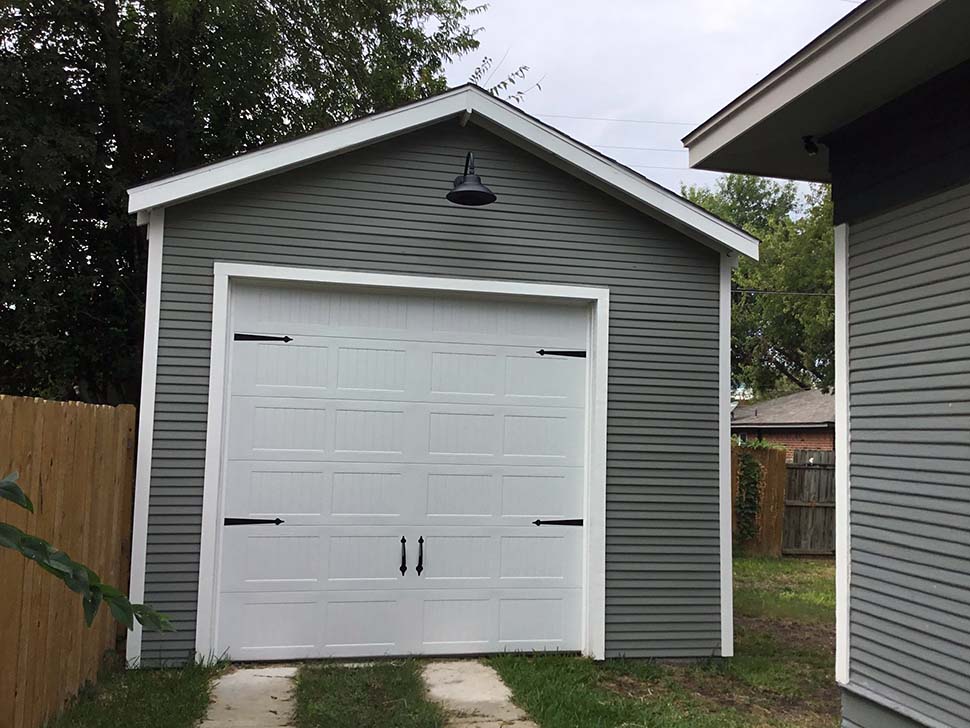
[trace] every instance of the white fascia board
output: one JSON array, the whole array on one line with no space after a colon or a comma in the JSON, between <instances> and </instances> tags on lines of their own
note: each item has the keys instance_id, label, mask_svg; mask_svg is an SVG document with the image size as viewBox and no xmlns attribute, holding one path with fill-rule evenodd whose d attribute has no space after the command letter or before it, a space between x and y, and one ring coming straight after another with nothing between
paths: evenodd
<instances>
[{"instance_id":1,"label":"white fascia board","mask_svg":"<svg viewBox=\"0 0 970 728\"><path fill-rule=\"evenodd\" d=\"M480 93L475 95L475 111L512 134L547 152L563 162L565 166L582 170L610 188L639 201L661 216L675 221L695 232L695 237L718 248L732 250L757 260L759 241L752 236L711 214L677 194L649 180L623 165L600 155L564 134L488 95Z\"/></svg>"},{"instance_id":2,"label":"white fascia board","mask_svg":"<svg viewBox=\"0 0 970 728\"><path fill-rule=\"evenodd\" d=\"M757 239L723 221L680 196L652 182L625 166L607 158L506 103L473 86L465 86L450 92L388 112L372 116L300 139L254 151L235 158L129 189L129 212L170 205L320 160L453 117L467 122L479 115L501 128L512 137L543 150L566 170L579 170L596 180L607 190L643 204L663 221L670 221L697 240L718 250L732 250L755 259L759 256Z\"/></svg>"},{"instance_id":3,"label":"white fascia board","mask_svg":"<svg viewBox=\"0 0 970 728\"><path fill-rule=\"evenodd\" d=\"M129 189L129 214L160 206L166 206L307 164L434 123L450 116L457 116L467 111L468 88L462 88L397 109L371 116L288 142L273 145L229 159Z\"/></svg>"},{"instance_id":4,"label":"white fascia board","mask_svg":"<svg viewBox=\"0 0 970 728\"><path fill-rule=\"evenodd\" d=\"M682 142L689 150L689 165L694 168L708 157L824 80L859 58L939 4L944 0L870 0L865 4L807 45L791 58L683 138Z\"/></svg>"}]
</instances>

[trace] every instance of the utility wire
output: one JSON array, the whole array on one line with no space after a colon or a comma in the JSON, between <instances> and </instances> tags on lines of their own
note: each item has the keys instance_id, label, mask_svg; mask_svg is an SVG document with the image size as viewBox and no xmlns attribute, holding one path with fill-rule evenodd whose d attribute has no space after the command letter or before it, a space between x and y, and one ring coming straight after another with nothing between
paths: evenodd
<instances>
[{"instance_id":1,"label":"utility wire","mask_svg":"<svg viewBox=\"0 0 970 728\"><path fill-rule=\"evenodd\" d=\"M633 146L609 145L593 144L592 146L601 149L637 150L659 152L677 152L675 153L687 152L688 150L684 148L665 148L651 147Z\"/></svg>"},{"instance_id":2,"label":"utility wire","mask_svg":"<svg viewBox=\"0 0 970 728\"><path fill-rule=\"evenodd\" d=\"M637 169L656 169L671 170L695 172L700 172L717 173L712 170L697 169L681 166L642 165L636 165L626 164L625 166Z\"/></svg>"},{"instance_id":3,"label":"utility wire","mask_svg":"<svg viewBox=\"0 0 970 728\"><path fill-rule=\"evenodd\" d=\"M558 114L550 114L539 112L530 112L537 116L548 118L554 118L613 122L653 124L681 126L696 126L696 123L690 122L681 122L661 120L637 119L630 119L606 117L584 116L578 116Z\"/></svg>"},{"instance_id":4,"label":"utility wire","mask_svg":"<svg viewBox=\"0 0 970 728\"><path fill-rule=\"evenodd\" d=\"M764 295L780 295L807 296L833 297L836 294L829 292L809 292L787 291L770 290L748 289L732 289L732 292L745 293L750 293Z\"/></svg>"}]
</instances>

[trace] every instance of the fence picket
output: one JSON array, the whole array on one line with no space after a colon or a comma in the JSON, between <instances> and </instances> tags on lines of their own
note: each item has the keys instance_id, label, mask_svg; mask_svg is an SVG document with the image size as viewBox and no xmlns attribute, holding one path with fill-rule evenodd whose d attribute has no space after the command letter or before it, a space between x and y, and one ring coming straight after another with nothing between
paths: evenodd
<instances>
[{"instance_id":1,"label":"fence picket","mask_svg":"<svg viewBox=\"0 0 970 728\"><path fill-rule=\"evenodd\" d=\"M835 501L834 495L835 460L833 451L798 450L793 453L793 462L787 465L787 475L783 553L789 555L834 555L834 544Z\"/></svg>"},{"instance_id":2,"label":"fence picket","mask_svg":"<svg viewBox=\"0 0 970 728\"><path fill-rule=\"evenodd\" d=\"M0 395L0 469L4 475L14 469L20 473L19 483L35 504L34 515L0 500L0 520L44 538L94 570L107 582L125 589L129 566L134 470L134 406L110 407ZM87 680L95 679L105 653L115 650L120 632L104 607L92 629L85 626L79 597L52 576L7 549L0 550L0 583L4 596L0 604L0 726L12 728L38 728L56 714Z\"/></svg>"}]
</instances>

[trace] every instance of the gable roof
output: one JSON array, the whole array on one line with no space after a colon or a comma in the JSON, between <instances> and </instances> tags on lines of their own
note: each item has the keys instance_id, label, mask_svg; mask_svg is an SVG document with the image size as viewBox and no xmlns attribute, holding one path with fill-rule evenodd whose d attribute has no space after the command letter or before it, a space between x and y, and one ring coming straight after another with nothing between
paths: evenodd
<instances>
[{"instance_id":1,"label":"gable roof","mask_svg":"<svg viewBox=\"0 0 970 728\"><path fill-rule=\"evenodd\" d=\"M732 428L779 427L817 427L834 426L835 416L835 399L833 394L815 390L807 390L765 401L749 404L739 404L732 414Z\"/></svg>"},{"instance_id":2,"label":"gable roof","mask_svg":"<svg viewBox=\"0 0 970 728\"><path fill-rule=\"evenodd\" d=\"M136 213L169 206L335 156L449 119L461 124L474 123L657 219L701 243L722 251L733 251L756 259L759 255L757 239L665 188L477 87L469 84L399 108L366 117L290 141L258 149L235 157L144 184L129 189L129 212Z\"/></svg>"},{"instance_id":3,"label":"gable roof","mask_svg":"<svg viewBox=\"0 0 970 728\"><path fill-rule=\"evenodd\" d=\"M778 67L683 138L693 168L827 182L830 178L827 149L823 144L813 156L805 151L804 137L822 138L970 57L970 4L964 0L866 0Z\"/></svg>"}]
</instances>

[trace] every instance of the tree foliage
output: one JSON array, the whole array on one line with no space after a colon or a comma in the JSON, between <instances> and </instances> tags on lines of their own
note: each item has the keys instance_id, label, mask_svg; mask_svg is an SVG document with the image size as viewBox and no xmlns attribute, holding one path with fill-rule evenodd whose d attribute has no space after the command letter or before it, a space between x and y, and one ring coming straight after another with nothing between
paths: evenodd
<instances>
[{"instance_id":1,"label":"tree foliage","mask_svg":"<svg viewBox=\"0 0 970 728\"><path fill-rule=\"evenodd\" d=\"M834 378L834 257L831 196L828 186L814 185L803 199L793 183L782 183L746 175L728 175L719 179L713 188L686 187L681 191L687 198L761 239L760 261L742 260L733 275L732 352L732 385L750 389L759 398L795 390L832 387Z\"/></svg>"},{"instance_id":2,"label":"tree foliage","mask_svg":"<svg viewBox=\"0 0 970 728\"><path fill-rule=\"evenodd\" d=\"M83 611L87 625L91 626L102 604L107 604L112 616L131 631L136 620L147 629L159 631L174 631L168 617L143 604L134 604L117 588L102 582L96 572L78 562L43 539L26 533L11 524L0 522L0 548L10 549L35 562L43 569L59 579L71 590L81 595ZM0 500L7 500L33 513L34 509L31 501L17 483L17 473L11 473L0 480Z\"/></svg>"},{"instance_id":3,"label":"tree foliage","mask_svg":"<svg viewBox=\"0 0 970 728\"><path fill-rule=\"evenodd\" d=\"M135 401L139 382L146 257L144 234L126 212L127 187L445 90L444 62L477 48L476 31L468 22L486 6L467 7L459 0L10 0L0 7L0 256L0 388L5 392L101 402Z\"/></svg>"}]
</instances>

